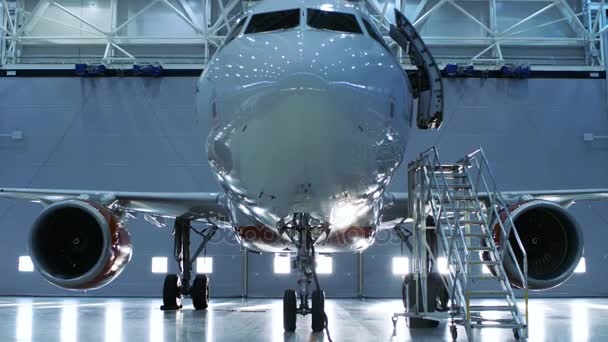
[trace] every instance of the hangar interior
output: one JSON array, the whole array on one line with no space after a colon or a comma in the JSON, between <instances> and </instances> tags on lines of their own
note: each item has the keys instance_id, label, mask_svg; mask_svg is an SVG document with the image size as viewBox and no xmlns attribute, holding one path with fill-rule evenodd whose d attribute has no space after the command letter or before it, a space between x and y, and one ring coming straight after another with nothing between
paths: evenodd
<instances>
[{"instance_id":1,"label":"hangar interior","mask_svg":"<svg viewBox=\"0 0 608 342\"><path fill-rule=\"evenodd\" d=\"M2 0L0 4L0 166L0 186L17 188L82 189L173 192L220 191L205 154L206 133L213 123L196 119L196 79L235 24L236 17L259 1L221 0L86 1ZM403 162L388 191L407 192L407 162L429 147L436 146L444 162L455 161L482 145L501 190L606 188L608 138L608 93L605 66L607 20L604 1L552 0L455 0L387 1L365 0L357 3L368 11L387 39L394 9L400 9L419 31L441 68L456 64L455 74L445 78L445 121L440 131L414 131ZM72 292L52 287L33 268L27 250L28 231L40 211L40 204L0 200L1 253L0 315L11 328L0 329L1 340L133 340L135 336L151 341L191 340L238 340L244 336L224 329L246 330L252 340L293 340L310 338L308 330L293 336L282 334L279 300L283 290L294 286L295 276L283 255L247 253L228 230L217 234L197 263L197 272L210 274L213 289L210 310L201 317L192 312L168 316L157 309L165 273L176 273L170 224L160 229L139 218L127 221L134 245L133 257L124 274L107 286L91 292ZM409 255L391 231L380 231L373 246L361 253L327 255L320 260L319 277L328 296L330 328L334 339L391 337L390 313L401 310L401 286ZM606 314L608 290L606 269L608 203L600 201L575 204L569 209L584 229L585 255L575 273L563 286L533 294L532 317L529 340L605 340L608 328L600 322ZM447 326L434 332L410 332L400 322L395 340L448 338ZM134 71L134 66L163 66L161 77L147 77ZM78 77L76 64L85 64L89 73L104 65L105 76ZM412 69L411 60L394 43L389 46L401 59L404 69ZM504 67L530 69L523 77L504 77ZM105 333L90 335L96 323L105 314ZM503 333L482 335L481 340L512 337ZM551 298L592 297L561 302ZM61 322L60 333L52 322ZM327 338L316 333L314 340Z\"/></svg>"}]
</instances>

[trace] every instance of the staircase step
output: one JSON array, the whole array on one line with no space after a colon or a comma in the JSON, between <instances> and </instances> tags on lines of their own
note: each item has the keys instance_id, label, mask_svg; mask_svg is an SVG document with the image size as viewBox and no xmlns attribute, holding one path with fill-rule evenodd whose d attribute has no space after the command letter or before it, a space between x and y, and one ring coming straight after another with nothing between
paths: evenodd
<instances>
[{"instance_id":1,"label":"staircase step","mask_svg":"<svg viewBox=\"0 0 608 342\"><path fill-rule=\"evenodd\" d=\"M443 172L443 177L445 177L447 179L460 179L468 177L463 173L453 173ZM441 172L437 171L434 172L434 173L436 177L441 177Z\"/></svg>"},{"instance_id":2,"label":"staircase step","mask_svg":"<svg viewBox=\"0 0 608 342\"><path fill-rule=\"evenodd\" d=\"M464 207L459 207L457 206L453 209L457 211L456 212L456 213L467 212L472 212L470 213L476 212L480 212L480 209L477 207L468 206ZM451 208L446 208L447 210L447 214L454 214L455 212L451 211Z\"/></svg>"},{"instance_id":3,"label":"staircase step","mask_svg":"<svg viewBox=\"0 0 608 342\"><path fill-rule=\"evenodd\" d=\"M507 292L503 291L472 291L468 293L470 293L471 297L477 297L496 296L507 296Z\"/></svg>"},{"instance_id":4,"label":"staircase step","mask_svg":"<svg viewBox=\"0 0 608 342\"><path fill-rule=\"evenodd\" d=\"M476 199L476 197L468 196L450 196L451 200L454 201L475 201ZM441 202L444 202L442 203L449 204L449 203L446 198L446 200ZM457 206L456 207L457 209Z\"/></svg>"},{"instance_id":5,"label":"staircase step","mask_svg":"<svg viewBox=\"0 0 608 342\"><path fill-rule=\"evenodd\" d=\"M489 238L488 234L486 233L463 233L464 238ZM458 233L457 236L453 238L460 239L460 235ZM448 239L451 239L452 237L453 236L448 236Z\"/></svg>"},{"instance_id":6,"label":"staircase step","mask_svg":"<svg viewBox=\"0 0 608 342\"><path fill-rule=\"evenodd\" d=\"M462 218L458 221L462 224L466 224L481 225L486 223L482 220L476 219L466 219ZM440 222L444 222L448 221L446 217L441 217ZM451 216L449 222L455 222L455 218Z\"/></svg>"},{"instance_id":7,"label":"staircase step","mask_svg":"<svg viewBox=\"0 0 608 342\"><path fill-rule=\"evenodd\" d=\"M459 220L460 223L465 225L469 224L474 225L484 225L485 223L484 221L480 220Z\"/></svg>"},{"instance_id":8,"label":"staircase step","mask_svg":"<svg viewBox=\"0 0 608 342\"><path fill-rule=\"evenodd\" d=\"M470 251L492 251L492 247L486 246L467 246L467 249Z\"/></svg>"},{"instance_id":9,"label":"staircase step","mask_svg":"<svg viewBox=\"0 0 608 342\"><path fill-rule=\"evenodd\" d=\"M437 185L441 188L456 189L470 189L472 188L471 185L467 184L456 184L450 183L446 185L444 184L439 184Z\"/></svg>"},{"instance_id":10,"label":"staircase step","mask_svg":"<svg viewBox=\"0 0 608 342\"><path fill-rule=\"evenodd\" d=\"M491 274L486 274L482 275L479 275L471 276L471 279L476 280L504 280L504 277L500 275L495 276Z\"/></svg>"},{"instance_id":11,"label":"staircase step","mask_svg":"<svg viewBox=\"0 0 608 342\"><path fill-rule=\"evenodd\" d=\"M442 171L443 169L444 172L448 171L453 172L464 169L463 168L463 165L459 163L454 163L456 164L445 164L434 166L434 170L435 172Z\"/></svg>"},{"instance_id":12,"label":"staircase step","mask_svg":"<svg viewBox=\"0 0 608 342\"><path fill-rule=\"evenodd\" d=\"M493 265L497 265L501 264L497 261L487 261L472 260L467 262L467 263L473 265L487 265L489 266Z\"/></svg>"},{"instance_id":13,"label":"staircase step","mask_svg":"<svg viewBox=\"0 0 608 342\"><path fill-rule=\"evenodd\" d=\"M516 307L510 306L495 306L475 305L471 305L469 308L470 311L516 311L517 309Z\"/></svg>"}]
</instances>

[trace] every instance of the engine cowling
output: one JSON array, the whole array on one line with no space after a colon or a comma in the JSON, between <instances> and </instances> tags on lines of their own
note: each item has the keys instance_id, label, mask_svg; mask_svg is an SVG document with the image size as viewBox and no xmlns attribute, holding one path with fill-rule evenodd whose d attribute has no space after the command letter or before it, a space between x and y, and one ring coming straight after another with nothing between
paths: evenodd
<instances>
[{"instance_id":1,"label":"engine cowling","mask_svg":"<svg viewBox=\"0 0 608 342\"><path fill-rule=\"evenodd\" d=\"M573 273L583 253L583 236L581 228L573 216L562 206L553 202L541 200L533 200L514 205L510 209L517 230L528 257L528 288L535 290L542 290L555 287L566 281ZM502 264L513 287L522 288L522 282L516 270L514 261L507 256ZM510 234L509 240L523 273L523 256L518 246L514 235ZM500 236L500 225L494 225L494 240L499 246Z\"/></svg>"},{"instance_id":2,"label":"engine cowling","mask_svg":"<svg viewBox=\"0 0 608 342\"><path fill-rule=\"evenodd\" d=\"M94 203L76 200L69 200L56 203L46 208L36 220L30 232L29 245L29 252L33 263L35 267L47 281L61 288L75 290L97 289L107 284L120 274L130 260L131 256L131 239L129 233L122 222L106 208Z\"/></svg>"}]
</instances>

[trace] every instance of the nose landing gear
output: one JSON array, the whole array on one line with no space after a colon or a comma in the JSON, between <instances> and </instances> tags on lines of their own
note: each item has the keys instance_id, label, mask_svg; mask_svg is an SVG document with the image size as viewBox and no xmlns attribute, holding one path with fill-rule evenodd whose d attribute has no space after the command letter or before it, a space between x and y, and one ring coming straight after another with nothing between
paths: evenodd
<instances>
[{"instance_id":1,"label":"nose landing gear","mask_svg":"<svg viewBox=\"0 0 608 342\"><path fill-rule=\"evenodd\" d=\"M283 304L284 324L284 330L288 332L293 332L296 328L297 314L304 316L312 314L312 322L311 327L314 332L322 332L325 328L329 341L331 341L327 327L327 316L324 309L325 295L319 284L316 272L314 241L311 234L312 230L310 223L311 220L309 214L294 214L293 221L293 225L285 228L292 238L297 247L297 254L295 262L299 275L298 284L299 286L297 294L295 289L289 289L284 292ZM310 286L314 281L315 289L310 297ZM309 307L309 295L313 305Z\"/></svg>"}]
</instances>

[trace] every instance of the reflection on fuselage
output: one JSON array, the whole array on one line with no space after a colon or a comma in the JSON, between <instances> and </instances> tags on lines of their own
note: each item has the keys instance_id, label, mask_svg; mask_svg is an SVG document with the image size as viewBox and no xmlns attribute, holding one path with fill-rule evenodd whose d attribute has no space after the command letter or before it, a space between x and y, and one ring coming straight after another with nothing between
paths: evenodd
<instances>
[{"instance_id":1,"label":"reflection on fuselage","mask_svg":"<svg viewBox=\"0 0 608 342\"><path fill-rule=\"evenodd\" d=\"M231 219L243 244L252 250L279 252L291 246L285 234L279 233L279 226L288 223L294 213L308 213L320 226L329 225L331 234L316 233L319 252L361 251L371 244L380 218L382 195L402 160L408 138L412 99L408 81L396 60L387 49L367 34L350 34L309 28L303 24L295 28L277 32L241 35L230 42L218 52L199 81L199 115L214 122L207 143L208 157L219 182L226 192L230 203ZM246 232L259 231L249 237ZM350 12L360 15L351 7Z\"/></svg>"}]
</instances>

